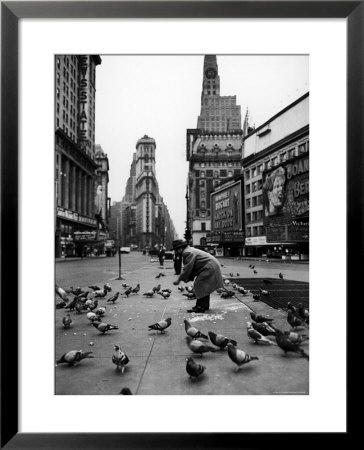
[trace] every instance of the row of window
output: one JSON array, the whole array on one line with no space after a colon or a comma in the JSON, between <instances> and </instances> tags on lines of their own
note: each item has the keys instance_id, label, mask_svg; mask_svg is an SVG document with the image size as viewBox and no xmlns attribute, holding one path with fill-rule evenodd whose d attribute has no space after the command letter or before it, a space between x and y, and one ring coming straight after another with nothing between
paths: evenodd
<instances>
[{"instance_id":1,"label":"row of window","mask_svg":"<svg viewBox=\"0 0 364 450\"><path fill-rule=\"evenodd\" d=\"M299 155L308 151L309 151L309 141L307 141L300 143L296 146L277 155L268 160L263 163L261 163L255 167L245 170L245 179L247 180L253 178L257 176L263 172L263 170L268 170L273 167Z\"/></svg>"},{"instance_id":2,"label":"row of window","mask_svg":"<svg viewBox=\"0 0 364 450\"><path fill-rule=\"evenodd\" d=\"M258 195L250 198L246 199L246 209L251 209L249 208L257 206L262 205L263 201L263 197L262 195Z\"/></svg>"},{"instance_id":3,"label":"row of window","mask_svg":"<svg viewBox=\"0 0 364 450\"><path fill-rule=\"evenodd\" d=\"M246 227L246 236L248 237L257 236L261 236L265 235L264 226L255 226L251 227Z\"/></svg>"},{"instance_id":4,"label":"row of window","mask_svg":"<svg viewBox=\"0 0 364 450\"><path fill-rule=\"evenodd\" d=\"M195 163L194 167L196 168L197 167L203 168L208 167L215 167L216 165L216 163L210 162L202 162L200 163ZM229 161L227 162L219 162L219 165L222 166L232 167L235 166L239 166L241 165L239 161ZM212 170L207 170L206 172L206 176L212 176Z\"/></svg>"},{"instance_id":5,"label":"row of window","mask_svg":"<svg viewBox=\"0 0 364 450\"><path fill-rule=\"evenodd\" d=\"M195 170L195 174L196 178L203 178L207 177L208 178L215 177L213 178L227 177L231 177L235 174L233 173L236 172L235 176L236 175L240 174L240 169L235 169L235 171L231 170L222 169L218 170L214 170L214 171L210 170L206 170L206 173L205 171Z\"/></svg>"},{"instance_id":6,"label":"row of window","mask_svg":"<svg viewBox=\"0 0 364 450\"><path fill-rule=\"evenodd\" d=\"M245 186L245 193L248 194L256 192L257 190L261 190L262 188L263 181L262 180L258 180L254 182Z\"/></svg>"},{"instance_id":7,"label":"row of window","mask_svg":"<svg viewBox=\"0 0 364 450\"><path fill-rule=\"evenodd\" d=\"M246 214L246 222L252 222L260 220L264 219L263 218L263 211L261 210L257 210L259 211L255 211Z\"/></svg>"}]
</instances>

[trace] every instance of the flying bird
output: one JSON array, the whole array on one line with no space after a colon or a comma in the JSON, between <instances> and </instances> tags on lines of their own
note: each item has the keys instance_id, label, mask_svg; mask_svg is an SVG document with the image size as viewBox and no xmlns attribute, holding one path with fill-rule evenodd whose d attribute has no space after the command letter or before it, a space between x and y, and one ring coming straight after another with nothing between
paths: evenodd
<instances>
[{"instance_id":1,"label":"flying bird","mask_svg":"<svg viewBox=\"0 0 364 450\"><path fill-rule=\"evenodd\" d=\"M191 351L198 354L203 355L203 353L210 352L216 352L216 349L213 347L197 339L194 339L188 344Z\"/></svg>"},{"instance_id":2,"label":"flying bird","mask_svg":"<svg viewBox=\"0 0 364 450\"><path fill-rule=\"evenodd\" d=\"M255 267L255 265L251 265L251 269L254 269Z\"/></svg>"},{"instance_id":3,"label":"flying bird","mask_svg":"<svg viewBox=\"0 0 364 450\"><path fill-rule=\"evenodd\" d=\"M278 329L276 329L276 340L277 344L284 352L284 356L286 356L288 352L292 352L297 353L306 358L309 359L309 355L296 343L293 342L286 334L282 333L282 331Z\"/></svg>"},{"instance_id":4,"label":"flying bird","mask_svg":"<svg viewBox=\"0 0 364 450\"><path fill-rule=\"evenodd\" d=\"M252 322L251 325L253 328L254 329L264 336L270 336L268 335L275 336L275 329L272 327L266 322L259 323L255 322Z\"/></svg>"},{"instance_id":5,"label":"flying bird","mask_svg":"<svg viewBox=\"0 0 364 450\"><path fill-rule=\"evenodd\" d=\"M247 334L250 339L251 339L256 343L262 343L272 345L273 343L272 341L267 338L254 328L250 322L247 322Z\"/></svg>"},{"instance_id":6,"label":"flying bird","mask_svg":"<svg viewBox=\"0 0 364 450\"><path fill-rule=\"evenodd\" d=\"M68 314L62 318L63 327L66 329L69 329L72 322L72 320L70 316L70 314Z\"/></svg>"},{"instance_id":7,"label":"flying bird","mask_svg":"<svg viewBox=\"0 0 364 450\"><path fill-rule=\"evenodd\" d=\"M114 352L112 356L112 362L117 366L116 369L118 370L121 368L122 373L124 373L125 367L129 362L129 358L128 357L125 353L121 351L121 347L118 345L114 345Z\"/></svg>"},{"instance_id":8,"label":"flying bird","mask_svg":"<svg viewBox=\"0 0 364 450\"><path fill-rule=\"evenodd\" d=\"M220 334L217 334L211 331L209 331L208 334L210 338L210 340L213 344L221 349L224 349L230 341L235 347L237 344L238 343L234 340L228 338Z\"/></svg>"},{"instance_id":9,"label":"flying bird","mask_svg":"<svg viewBox=\"0 0 364 450\"><path fill-rule=\"evenodd\" d=\"M74 365L79 362L83 359L88 358L93 358L93 356L91 356L92 351L84 352L81 351L83 350L72 350L63 354L56 362L56 364L68 363L69 364L73 366Z\"/></svg>"},{"instance_id":10,"label":"flying bird","mask_svg":"<svg viewBox=\"0 0 364 450\"><path fill-rule=\"evenodd\" d=\"M208 340L208 336L205 335L196 328L191 326L190 322L186 319L184 319L185 329L186 332L188 336L189 336L193 339L197 339L202 338Z\"/></svg>"},{"instance_id":11,"label":"flying bird","mask_svg":"<svg viewBox=\"0 0 364 450\"><path fill-rule=\"evenodd\" d=\"M108 324L97 320L93 320L95 321L92 321L92 325L99 331L103 334L108 331L112 330L116 330L120 328L119 327L115 325Z\"/></svg>"},{"instance_id":12,"label":"flying bird","mask_svg":"<svg viewBox=\"0 0 364 450\"><path fill-rule=\"evenodd\" d=\"M229 343L227 344L228 350L228 355L231 360L237 365L237 372L240 368L240 367L254 360L260 359L256 356L252 356L248 354L244 351L233 346L233 344Z\"/></svg>"},{"instance_id":13,"label":"flying bird","mask_svg":"<svg viewBox=\"0 0 364 450\"><path fill-rule=\"evenodd\" d=\"M115 304L115 302L118 298L120 293L118 292L117 292L109 298L108 297L107 302L113 302L111 303Z\"/></svg>"},{"instance_id":14,"label":"flying bird","mask_svg":"<svg viewBox=\"0 0 364 450\"><path fill-rule=\"evenodd\" d=\"M251 312L250 315L253 320L254 321L258 323L267 322L269 323L273 321L275 319L270 318L266 316L257 314L253 312Z\"/></svg>"},{"instance_id":15,"label":"flying bird","mask_svg":"<svg viewBox=\"0 0 364 450\"><path fill-rule=\"evenodd\" d=\"M189 374L191 378L194 377L196 378L203 374L204 370L205 372L206 367L195 362L193 358L191 357L190 357L186 359L186 370L188 374Z\"/></svg>"},{"instance_id":16,"label":"flying bird","mask_svg":"<svg viewBox=\"0 0 364 450\"><path fill-rule=\"evenodd\" d=\"M171 318L166 318L168 319L162 320L152 325L149 325L149 327L148 331L154 330L159 331L163 334L164 334L164 330L170 326L171 324Z\"/></svg>"}]
</instances>

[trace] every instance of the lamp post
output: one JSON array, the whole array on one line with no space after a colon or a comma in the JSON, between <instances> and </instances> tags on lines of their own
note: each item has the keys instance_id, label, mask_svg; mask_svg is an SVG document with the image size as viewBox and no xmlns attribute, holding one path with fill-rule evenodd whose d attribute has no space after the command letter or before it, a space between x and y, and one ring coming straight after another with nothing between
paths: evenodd
<instances>
[{"instance_id":1,"label":"lamp post","mask_svg":"<svg viewBox=\"0 0 364 450\"><path fill-rule=\"evenodd\" d=\"M189 191L188 184L186 188L186 193L185 197L186 201L186 223L185 236L184 236L187 242L188 242L192 239L192 235L190 227L189 207L189 202L190 198L189 195Z\"/></svg>"}]
</instances>

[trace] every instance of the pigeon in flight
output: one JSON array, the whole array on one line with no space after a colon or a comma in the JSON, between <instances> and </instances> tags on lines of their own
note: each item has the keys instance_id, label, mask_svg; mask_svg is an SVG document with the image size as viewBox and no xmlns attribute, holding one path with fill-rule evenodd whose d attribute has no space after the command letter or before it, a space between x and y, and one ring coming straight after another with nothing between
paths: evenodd
<instances>
[{"instance_id":1,"label":"pigeon in flight","mask_svg":"<svg viewBox=\"0 0 364 450\"><path fill-rule=\"evenodd\" d=\"M296 343L293 342L288 336L278 329L276 329L276 340L277 344L284 352L284 356L286 356L288 352L292 352L297 353L306 358L309 359L309 355Z\"/></svg>"},{"instance_id":2,"label":"pigeon in flight","mask_svg":"<svg viewBox=\"0 0 364 450\"><path fill-rule=\"evenodd\" d=\"M195 362L193 358L191 357L190 357L186 359L186 370L188 374L189 374L191 378L194 377L196 378L203 374L204 370L205 372L206 367Z\"/></svg>"},{"instance_id":3,"label":"pigeon in flight","mask_svg":"<svg viewBox=\"0 0 364 450\"><path fill-rule=\"evenodd\" d=\"M237 372L240 368L240 367L254 360L260 359L256 356L252 356L248 354L244 351L233 346L233 344L229 343L227 344L228 350L228 355L231 360L237 365Z\"/></svg>"},{"instance_id":4,"label":"pigeon in flight","mask_svg":"<svg viewBox=\"0 0 364 450\"><path fill-rule=\"evenodd\" d=\"M152 325L149 325L149 327L148 331L154 330L159 331L163 334L164 334L164 330L170 326L171 324L171 318L166 318L168 319L162 320Z\"/></svg>"},{"instance_id":5,"label":"pigeon in flight","mask_svg":"<svg viewBox=\"0 0 364 450\"><path fill-rule=\"evenodd\" d=\"M93 356L91 356L92 351L84 352L81 351L83 350L72 350L63 354L56 362L56 364L68 363L69 364L73 366L74 365L79 362L83 359L88 358L93 358Z\"/></svg>"},{"instance_id":6,"label":"pigeon in flight","mask_svg":"<svg viewBox=\"0 0 364 450\"><path fill-rule=\"evenodd\" d=\"M129 359L127 355L123 352L121 351L121 347L118 345L114 345L114 352L112 356L112 362L117 366L116 369L118 370L121 368L122 373L124 373L125 366L129 363Z\"/></svg>"},{"instance_id":7,"label":"pigeon in flight","mask_svg":"<svg viewBox=\"0 0 364 450\"><path fill-rule=\"evenodd\" d=\"M186 319L184 319L185 329L186 332L188 336L189 336L193 339L197 339L202 338L208 340L208 336L207 336L202 333L196 328L191 326L190 322Z\"/></svg>"},{"instance_id":8,"label":"pigeon in flight","mask_svg":"<svg viewBox=\"0 0 364 450\"><path fill-rule=\"evenodd\" d=\"M227 345L228 343L232 343L235 347L237 344L238 343L234 340L228 338L220 334L217 334L211 331L209 331L208 334L212 343L216 346L220 348L220 349L224 349Z\"/></svg>"}]
</instances>

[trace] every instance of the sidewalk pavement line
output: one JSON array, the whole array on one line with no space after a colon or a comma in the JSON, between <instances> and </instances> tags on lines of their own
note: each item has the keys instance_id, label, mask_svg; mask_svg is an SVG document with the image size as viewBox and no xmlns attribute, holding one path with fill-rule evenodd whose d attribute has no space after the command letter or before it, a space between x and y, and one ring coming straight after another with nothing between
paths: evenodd
<instances>
[{"instance_id":1,"label":"sidewalk pavement line","mask_svg":"<svg viewBox=\"0 0 364 450\"><path fill-rule=\"evenodd\" d=\"M140 268L133 271L122 273L122 275L126 275L137 272L140 270L145 269L149 266L144 266ZM109 279L109 281L117 280L117 278L111 278L113 279Z\"/></svg>"},{"instance_id":2,"label":"sidewalk pavement line","mask_svg":"<svg viewBox=\"0 0 364 450\"><path fill-rule=\"evenodd\" d=\"M143 379L146 368L149 361L150 356L152 352L152 350L154 346L155 341L155 337L153 337L153 342L148 356L141 376L136 390L135 395L137 395L140 387L141 385L142 379Z\"/></svg>"}]
</instances>

